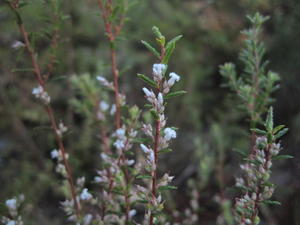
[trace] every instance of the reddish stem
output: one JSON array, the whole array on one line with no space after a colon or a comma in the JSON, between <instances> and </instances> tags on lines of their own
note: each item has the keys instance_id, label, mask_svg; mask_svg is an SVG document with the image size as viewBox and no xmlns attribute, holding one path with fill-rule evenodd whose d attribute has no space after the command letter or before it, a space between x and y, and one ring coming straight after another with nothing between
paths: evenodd
<instances>
[{"instance_id":1,"label":"reddish stem","mask_svg":"<svg viewBox=\"0 0 300 225\"><path fill-rule=\"evenodd\" d=\"M67 174L67 178L69 185L70 190L74 204L77 217L81 216L80 215L80 207L76 197L76 194L71 170L66 156L66 152L62 139L57 133L58 127L55 118L53 110L50 104L49 104L45 106L45 109L47 113L53 130L55 135L56 141L62 153L64 165L66 169ZM35 53L32 48L28 37L28 34L23 24L18 21L18 26L21 33L24 39L26 49L31 59L31 62L34 69L34 73L39 84L45 91L45 82L42 77L40 68L36 58ZM10 4L10 6L15 13L17 13L17 6L13 4Z\"/></svg>"}]
</instances>

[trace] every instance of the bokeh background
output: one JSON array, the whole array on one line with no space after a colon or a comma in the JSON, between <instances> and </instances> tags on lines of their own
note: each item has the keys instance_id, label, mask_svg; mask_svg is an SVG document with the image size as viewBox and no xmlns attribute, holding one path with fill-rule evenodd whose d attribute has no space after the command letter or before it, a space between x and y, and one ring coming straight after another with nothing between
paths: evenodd
<instances>
[{"instance_id":1,"label":"bokeh background","mask_svg":"<svg viewBox=\"0 0 300 225\"><path fill-rule=\"evenodd\" d=\"M176 176L175 183L179 188L170 197L171 207L183 211L189 204L191 185L197 186L200 194L200 225L215 224L220 211L219 205L215 200L217 195L221 195L233 200L239 193L234 187L234 177L238 175L241 158L234 150L239 149L247 152L249 143L249 125L244 113L237 108L237 100L227 88L222 87L223 80L218 71L219 65L229 61L236 63L240 71L243 67L238 58L238 54L243 45L243 37L240 32L249 26L246 16L257 11L272 18L266 24L263 38L267 47L267 57L270 61L269 68L281 75L280 89L274 94L276 101L274 107L276 124L284 124L291 129L283 139L284 153L293 155L295 159L276 161L271 179L277 186L273 199L282 202L281 206L263 207L261 211L263 220L262 224L275 225L300 225L300 106L299 102L300 90L300 2L296 0L136 0L128 13L128 20L118 44L118 64L121 71L121 90L126 93L129 104L136 104L142 107L144 102L141 90L143 84L135 77L137 72L150 74L152 65L155 61L139 40L153 41L151 27L156 24L169 39L181 33L185 37L178 43L170 64L171 69L182 76L181 88L187 91L186 95L170 102L168 109L169 122L180 128L178 138L174 144L174 151L162 159L161 171L169 171ZM3 200L24 192L26 196L25 217L29 224L37 224L50 225L63 224L63 211L58 207L65 191L62 187L60 177L56 175L52 161L49 156L51 150L56 147L49 125L47 117L39 103L31 95L32 88L36 86L28 58L22 49L17 50L10 48L14 41L21 39L12 13L2 1L0 7L0 197L0 215L4 208ZM20 10L27 28L38 52L40 63L46 67L52 54L56 54L57 60L49 82L48 90L52 97L58 118L63 120L70 130L66 139L66 147L70 149L71 161L75 176L86 176L89 182L95 174L95 168L100 168L98 155L101 150L97 133L100 129L77 108L75 103L79 96L71 77L88 75L93 78L101 74L110 77L109 50L96 0L62 0L60 11L64 14L64 19L57 22L51 1L44 0L30 0L28 5ZM51 48L51 34L58 28L59 41L57 51Z\"/></svg>"}]
</instances>

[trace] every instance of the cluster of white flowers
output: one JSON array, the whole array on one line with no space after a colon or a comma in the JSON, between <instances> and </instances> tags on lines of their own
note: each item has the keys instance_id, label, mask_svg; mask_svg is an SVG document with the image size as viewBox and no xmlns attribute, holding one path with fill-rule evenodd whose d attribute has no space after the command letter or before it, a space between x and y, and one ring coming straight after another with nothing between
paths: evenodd
<instances>
[{"instance_id":1,"label":"cluster of white flowers","mask_svg":"<svg viewBox=\"0 0 300 225\"><path fill-rule=\"evenodd\" d=\"M63 156L61 150L53 149L55 150L52 150L50 154L52 159L58 160L57 161L56 168L55 168L57 173L58 173L64 177L66 178L67 176L67 174L65 166L63 160ZM67 153L66 156L67 159L69 157Z\"/></svg>"},{"instance_id":2,"label":"cluster of white flowers","mask_svg":"<svg viewBox=\"0 0 300 225\"><path fill-rule=\"evenodd\" d=\"M180 80L180 76L173 72L169 74L169 77L166 77L165 74L167 69L167 65L163 64L154 64L152 69L153 73L153 79L156 84L157 90L157 94L152 90L145 87L142 89L148 102L152 105L152 111L154 111L156 123L155 128L150 124L142 124L142 131L154 142L152 147L148 146L150 145L140 144L140 147L146 157L146 161L147 165L146 170L151 172L152 179L157 179L157 183L156 188L163 187L169 188L170 184L174 177L170 176L166 174L160 179L156 177L157 161L157 156L160 152L168 147L172 139L176 138L178 136L174 128L166 127L165 106L165 101L164 96L168 94L171 88L174 84ZM153 211L161 211L163 207L162 198L158 191L157 195L153 196L152 194L148 195L147 193L151 193L153 191L141 186L138 186L138 195L141 200L146 201L151 205L151 210L144 216L146 221Z\"/></svg>"},{"instance_id":3,"label":"cluster of white flowers","mask_svg":"<svg viewBox=\"0 0 300 225\"><path fill-rule=\"evenodd\" d=\"M1 222L6 225L24 225L21 215L19 215L19 210L21 205L24 201L25 198L23 194L22 194L17 197L12 198L5 201L5 204L7 208L9 213L9 217L4 216L1 218Z\"/></svg>"},{"instance_id":4,"label":"cluster of white flowers","mask_svg":"<svg viewBox=\"0 0 300 225\"><path fill-rule=\"evenodd\" d=\"M65 133L69 130L68 129L63 123L64 122L59 121L61 122L58 124L58 130L57 128L56 132L59 137L62 137L64 133Z\"/></svg>"},{"instance_id":5,"label":"cluster of white flowers","mask_svg":"<svg viewBox=\"0 0 300 225\"><path fill-rule=\"evenodd\" d=\"M245 178L236 178L236 186L248 191L241 197L236 199L235 207L239 213L236 217L242 225L252 224L253 216L253 212L255 212L257 205L263 201L268 200L272 195L274 191L273 185L263 185L269 180L271 172L272 161L272 157L277 155L280 152L281 148L279 143L275 143L267 144L267 137L262 136L256 138L256 144L254 147L254 151L250 154L248 162L240 166L245 173Z\"/></svg>"},{"instance_id":6,"label":"cluster of white flowers","mask_svg":"<svg viewBox=\"0 0 300 225\"><path fill-rule=\"evenodd\" d=\"M164 64L154 64L152 69L153 71L153 75L154 81L159 82L163 79L164 74L167 68L168 67Z\"/></svg>"},{"instance_id":7,"label":"cluster of white flowers","mask_svg":"<svg viewBox=\"0 0 300 225\"><path fill-rule=\"evenodd\" d=\"M41 100L44 104L49 104L51 99L51 97L49 95L40 84L38 87L33 88L32 93L36 98Z\"/></svg>"},{"instance_id":8,"label":"cluster of white flowers","mask_svg":"<svg viewBox=\"0 0 300 225\"><path fill-rule=\"evenodd\" d=\"M153 170L156 168L155 162L154 153L153 149L149 148L143 144L140 144L140 146L142 150L146 155L146 157L147 161L146 159L147 164L151 167L148 169Z\"/></svg>"}]
</instances>

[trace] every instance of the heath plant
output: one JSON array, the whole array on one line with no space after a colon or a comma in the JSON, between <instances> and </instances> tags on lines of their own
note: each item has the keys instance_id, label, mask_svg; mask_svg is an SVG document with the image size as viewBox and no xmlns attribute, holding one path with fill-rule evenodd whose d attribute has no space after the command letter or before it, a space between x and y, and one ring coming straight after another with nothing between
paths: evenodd
<instances>
[{"instance_id":1,"label":"heath plant","mask_svg":"<svg viewBox=\"0 0 300 225\"><path fill-rule=\"evenodd\" d=\"M245 37L245 48L241 51L240 58L244 64L244 70L242 75L238 76L233 63L227 63L220 67L220 72L228 81L228 85L238 96L241 102L241 107L246 112L250 125L251 136L250 145L250 153L240 152L244 157L245 162L240 166L244 173L243 177L236 178L236 186L242 190L242 195L236 199L235 203L234 212L236 223L240 225L256 225L260 224L259 208L261 204L278 205L281 203L270 199L274 191L275 185L270 182L271 168L274 160L285 158L292 158L288 155L278 155L281 150L280 139L288 130L284 125L274 126L273 117L273 108L268 106L274 101L271 94L280 86L276 83L280 80L279 75L266 69L268 62L264 60L265 52L265 48L264 43L260 41L262 33L262 24L269 19L257 13L253 16L247 16L251 24L251 28L242 32ZM267 112L267 117L265 121L263 115Z\"/></svg>"}]
</instances>

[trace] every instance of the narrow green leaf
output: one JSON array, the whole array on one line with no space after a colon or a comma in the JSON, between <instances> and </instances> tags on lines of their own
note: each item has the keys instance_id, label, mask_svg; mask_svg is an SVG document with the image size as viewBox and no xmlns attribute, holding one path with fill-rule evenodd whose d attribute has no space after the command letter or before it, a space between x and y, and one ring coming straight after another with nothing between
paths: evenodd
<instances>
[{"instance_id":1,"label":"narrow green leaf","mask_svg":"<svg viewBox=\"0 0 300 225\"><path fill-rule=\"evenodd\" d=\"M154 26L153 25L152 30L153 32L157 38L160 38L158 39L164 38L164 37L160 31L158 27Z\"/></svg>"},{"instance_id":2,"label":"narrow green leaf","mask_svg":"<svg viewBox=\"0 0 300 225\"><path fill-rule=\"evenodd\" d=\"M274 126L273 121L273 107L270 107L268 111L268 113L265 125L268 132L272 132Z\"/></svg>"},{"instance_id":3,"label":"narrow green leaf","mask_svg":"<svg viewBox=\"0 0 300 225\"><path fill-rule=\"evenodd\" d=\"M145 175L147 174L143 175L139 175L135 178L138 179L151 179L153 178L149 175Z\"/></svg>"},{"instance_id":4,"label":"narrow green leaf","mask_svg":"<svg viewBox=\"0 0 300 225\"><path fill-rule=\"evenodd\" d=\"M267 132L266 131L255 128L251 129L250 130L256 133L257 134L262 135L266 135Z\"/></svg>"},{"instance_id":5,"label":"narrow green leaf","mask_svg":"<svg viewBox=\"0 0 300 225\"><path fill-rule=\"evenodd\" d=\"M262 201L262 203L270 205L280 205L282 204L278 201L266 200Z\"/></svg>"},{"instance_id":6,"label":"narrow green leaf","mask_svg":"<svg viewBox=\"0 0 300 225\"><path fill-rule=\"evenodd\" d=\"M158 58L160 58L160 55L158 51L147 42L142 40L143 41L141 41L144 46L145 44L145 46L152 54Z\"/></svg>"},{"instance_id":7,"label":"narrow green leaf","mask_svg":"<svg viewBox=\"0 0 300 225\"><path fill-rule=\"evenodd\" d=\"M247 157L247 153L243 151L240 149L234 149L233 151L237 152L238 153L245 158Z\"/></svg>"},{"instance_id":8,"label":"narrow green leaf","mask_svg":"<svg viewBox=\"0 0 300 225\"><path fill-rule=\"evenodd\" d=\"M167 43L166 48L167 50L170 46L171 45L173 44L171 43L175 43L180 40L183 36L184 35L179 35L177 36L171 40Z\"/></svg>"},{"instance_id":9,"label":"narrow green leaf","mask_svg":"<svg viewBox=\"0 0 300 225\"><path fill-rule=\"evenodd\" d=\"M286 159L290 159L295 158L293 156L289 155L276 155L278 156L273 156L272 158L273 160Z\"/></svg>"},{"instance_id":10,"label":"narrow green leaf","mask_svg":"<svg viewBox=\"0 0 300 225\"><path fill-rule=\"evenodd\" d=\"M172 92L170 93L165 96L164 95L164 99L171 99L169 98L180 96L188 92L184 91L174 91L176 92Z\"/></svg>"},{"instance_id":11,"label":"narrow green leaf","mask_svg":"<svg viewBox=\"0 0 300 225\"><path fill-rule=\"evenodd\" d=\"M151 86L157 88L157 85L154 80L153 80L142 74L137 74L138 78L139 78Z\"/></svg>"},{"instance_id":12,"label":"narrow green leaf","mask_svg":"<svg viewBox=\"0 0 300 225\"><path fill-rule=\"evenodd\" d=\"M175 186L168 185L164 186L160 186L158 189L158 191L172 190L176 190L178 188Z\"/></svg>"},{"instance_id":13,"label":"narrow green leaf","mask_svg":"<svg viewBox=\"0 0 300 225\"><path fill-rule=\"evenodd\" d=\"M285 128L283 129L277 133L274 137L276 138L274 139L277 139L281 137L287 133L289 129L287 128Z\"/></svg>"},{"instance_id":14,"label":"narrow green leaf","mask_svg":"<svg viewBox=\"0 0 300 225\"><path fill-rule=\"evenodd\" d=\"M162 62L165 64L168 64L168 62L175 48L175 43L173 43L175 42L171 43L169 47L166 49L166 53L164 57Z\"/></svg>"},{"instance_id":15,"label":"narrow green leaf","mask_svg":"<svg viewBox=\"0 0 300 225\"><path fill-rule=\"evenodd\" d=\"M283 129L285 126L286 125L280 125L276 126L273 130L273 134L275 134L279 131Z\"/></svg>"},{"instance_id":16,"label":"narrow green leaf","mask_svg":"<svg viewBox=\"0 0 300 225\"><path fill-rule=\"evenodd\" d=\"M162 153L167 153L172 152L172 149L168 148L164 149L163 149L158 152L159 154Z\"/></svg>"}]
</instances>

